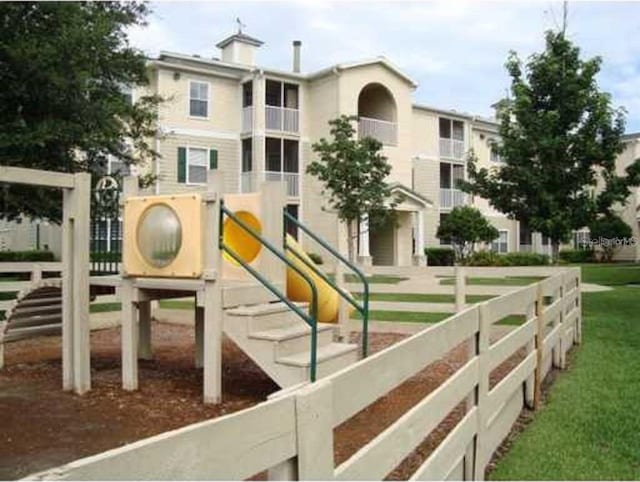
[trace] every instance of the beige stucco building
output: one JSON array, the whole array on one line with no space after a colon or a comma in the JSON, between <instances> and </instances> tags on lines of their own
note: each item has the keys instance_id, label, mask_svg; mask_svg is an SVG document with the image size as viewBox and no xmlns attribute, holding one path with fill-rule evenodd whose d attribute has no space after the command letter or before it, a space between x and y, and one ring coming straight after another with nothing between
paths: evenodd
<instances>
[{"instance_id":1,"label":"beige stucco building","mask_svg":"<svg viewBox=\"0 0 640 482\"><path fill-rule=\"evenodd\" d=\"M146 93L156 93L167 100L160 107L158 133L154 143L162 157L152 165L141 167L154 173L157 179L152 191L159 194L202 189L208 169L216 169L224 174L226 192L251 192L266 180L284 180L288 196L287 209L335 247L344 239L335 214L330 212L318 181L305 173L307 164L313 159L312 144L330 133L328 121L344 114L358 116L358 135L375 137L381 141L392 168L389 180L403 200L398 207L397 223L370 230L365 220L359 228L358 255L364 263L406 265L424 262L423 249L446 244L435 236L439 223L456 205L469 204L476 205L501 233L491 248L498 251L548 251L550 247L541 236L494 210L482 199L473 199L456 189L456 181L466 175L465 160L470 149L474 150L480 166L500 166L500 160L491 149L491 143L498 138L495 120L418 104L412 99L417 83L384 57L334 65L313 73L301 73L301 44L294 41L291 71L280 71L257 65L256 59L263 42L239 32L218 43L219 59L165 52L149 62L150 85L143 91L133 92L133 97ZM638 137L628 136L626 152L621 156L620 167L640 156ZM637 234L637 194L626 207L624 215ZM639 249L625 249L621 256L627 259L639 259ZM306 250L315 251L316 247L303 238Z\"/></svg>"}]
</instances>

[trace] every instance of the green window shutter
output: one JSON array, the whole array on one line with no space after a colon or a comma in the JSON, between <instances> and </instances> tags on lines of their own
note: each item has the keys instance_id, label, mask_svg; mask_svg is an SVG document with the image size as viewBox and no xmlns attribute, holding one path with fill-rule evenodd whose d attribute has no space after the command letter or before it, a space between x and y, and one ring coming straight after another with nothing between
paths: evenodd
<instances>
[{"instance_id":1,"label":"green window shutter","mask_svg":"<svg viewBox=\"0 0 640 482\"><path fill-rule=\"evenodd\" d=\"M209 154L209 169L213 170L218 168L218 151L214 149L210 149Z\"/></svg>"},{"instance_id":2,"label":"green window shutter","mask_svg":"<svg viewBox=\"0 0 640 482\"><path fill-rule=\"evenodd\" d=\"M177 179L178 183L186 183L186 147L178 147L177 164Z\"/></svg>"}]
</instances>

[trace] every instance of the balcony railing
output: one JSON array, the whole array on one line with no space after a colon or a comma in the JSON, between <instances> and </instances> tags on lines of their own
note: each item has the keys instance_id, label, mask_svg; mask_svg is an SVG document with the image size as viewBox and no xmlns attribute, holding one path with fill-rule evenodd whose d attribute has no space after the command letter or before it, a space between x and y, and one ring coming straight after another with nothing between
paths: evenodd
<instances>
[{"instance_id":1,"label":"balcony railing","mask_svg":"<svg viewBox=\"0 0 640 482\"><path fill-rule=\"evenodd\" d=\"M254 171L250 171L241 173L240 182L241 193L247 193L256 191L254 185Z\"/></svg>"},{"instance_id":2,"label":"balcony railing","mask_svg":"<svg viewBox=\"0 0 640 482\"><path fill-rule=\"evenodd\" d=\"M267 105L265 110L266 116L266 129L292 133L299 133L299 109L294 109Z\"/></svg>"},{"instance_id":3,"label":"balcony railing","mask_svg":"<svg viewBox=\"0 0 640 482\"><path fill-rule=\"evenodd\" d=\"M397 123L364 117L359 117L358 132L359 138L371 137L379 141L384 145L389 145L393 146L397 145Z\"/></svg>"},{"instance_id":4,"label":"balcony railing","mask_svg":"<svg viewBox=\"0 0 640 482\"><path fill-rule=\"evenodd\" d=\"M242 114L242 133L247 133L253 131L253 106L247 106L243 107Z\"/></svg>"},{"instance_id":5,"label":"balcony railing","mask_svg":"<svg viewBox=\"0 0 640 482\"><path fill-rule=\"evenodd\" d=\"M265 171L265 181L284 181L286 185L287 197L299 197L299 173L284 172L270 171Z\"/></svg>"},{"instance_id":6,"label":"balcony railing","mask_svg":"<svg viewBox=\"0 0 640 482\"><path fill-rule=\"evenodd\" d=\"M460 140L445 138L440 138L439 143L440 158L448 158L461 160L464 158L465 150L465 145L464 141Z\"/></svg>"},{"instance_id":7,"label":"balcony railing","mask_svg":"<svg viewBox=\"0 0 640 482\"><path fill-rule=\"evenodd\" d=\"M463 206L466 202L466 195L463 191L456 189L440 189L440 208L449 209L460 206Z\"/></svg>"}]
</instances>

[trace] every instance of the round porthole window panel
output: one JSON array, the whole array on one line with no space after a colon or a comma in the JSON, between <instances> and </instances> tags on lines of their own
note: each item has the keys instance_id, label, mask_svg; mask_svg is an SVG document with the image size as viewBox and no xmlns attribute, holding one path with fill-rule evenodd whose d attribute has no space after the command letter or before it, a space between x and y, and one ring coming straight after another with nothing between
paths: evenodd
<instances>
[{"instance_id":1,"label":"round porthole window panel","mask_svg":"<svg viewBox=\"0 0 640 482\"><path fill-rule=\"evenodd\" d=\"M179 219L175 211L165 204L157 204L148 208L141 217L137 227L137 244L139 252L147 263L156 268L163 268L171 264L177 256L180 250L182 243L182 227Z\"/></svg>"}]
</instances>

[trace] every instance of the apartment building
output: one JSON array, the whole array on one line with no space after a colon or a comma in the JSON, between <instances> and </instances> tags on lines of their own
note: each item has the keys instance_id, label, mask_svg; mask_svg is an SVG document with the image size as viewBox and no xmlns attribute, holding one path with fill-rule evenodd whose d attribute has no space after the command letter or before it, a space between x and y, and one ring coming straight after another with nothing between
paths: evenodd
<instances>
[{"instance_id":1,"label":"apartment building","mask_svg":"<svg viewBox=\"0 0 640 482\"><path fill-rule=\"evenodd\" d=\"M141 167L152 171L158 179L152 189L157 194L203 189L208 169L216 169L223 175L226 192L252 192L265 180L284 181L288 197L287 210L336 247L344 241L344 229L329 208L318 181L305 173L307 164L313 159L312 144L329 135L329 121L343 114L358 116L357 131L359 136L371 136L379 140L392 167L389 181L402 201L396 208L398 215L395 223L375 228L363 221L358 232L358 257L363 264L390 265L424 264L423 248L447 244L436 236L439 223L454 207L466 204L477 206L501 234L490 247L497 252L525 251L550 252L548 240L492 209L486 200L470 197L456 188L456 181L466 175L466 158L470 149L474 150L480 166L499 167L501 161L490 145L499 138L495 120L418 104L412 100L417 83L385 57L338 64L310 73L301 72L301 42L295 41L292 47L292 67L290 71L281 71L258 65L256 61L263 42L239 31L218 43L219 58L164 52L149 61L150 84L143 91L156 93L168 100L160 107L155 147L162 157L152 165ZM627 149L620 159L620 169L640 155L637 135L625 139ZM638 194L625 209L624 215L637 234ZM628 248L620 255L625 259L640 259L640 248ZM301 239L308 251L317 251L312 242ZM144 92L133 91L133 99ZM108 226L102 236L109 238Z\"/></svg>"}]
</instances>

